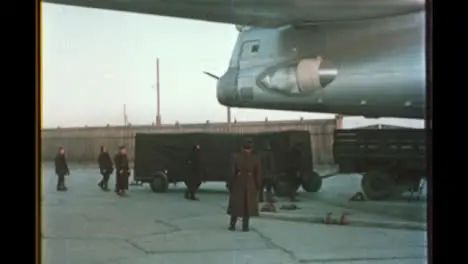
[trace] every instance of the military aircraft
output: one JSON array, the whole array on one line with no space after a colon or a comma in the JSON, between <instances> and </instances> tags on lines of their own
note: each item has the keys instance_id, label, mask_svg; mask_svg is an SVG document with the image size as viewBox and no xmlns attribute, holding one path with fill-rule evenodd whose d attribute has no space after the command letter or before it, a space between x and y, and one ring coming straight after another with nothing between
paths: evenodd
<instances>
[{"instance_id":1,"label":"military aircraft","mask_svg":"<svg viewBox=\"0 0 468 264\"><path fill-rule=\"evenodd\" d=\"M164 0L43 0L48 3L140 13L235 24L239 33L227 70L222 76L209 75L217 79L217 99L223 105L233 107L302 111L373 117L424 118L426 101L425 44L425 0L176 0L172 1Z\"/></svg>"}]
</instances>

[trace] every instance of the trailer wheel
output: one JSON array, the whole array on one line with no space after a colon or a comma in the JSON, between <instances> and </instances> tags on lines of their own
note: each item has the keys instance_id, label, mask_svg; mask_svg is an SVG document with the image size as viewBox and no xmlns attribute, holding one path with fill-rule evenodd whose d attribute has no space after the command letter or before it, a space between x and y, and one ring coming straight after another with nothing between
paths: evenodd
<instances>
[{"instance_id":1,"label":"trailer wheel","mask_svg":"<svg viewBox=\"0 0 468 264\"><path fill-rule=\"evenodd\" d=\"M294 189L295 189L295 185L294 187L293 184L287 181L282 181L280 180L275 183L273 187L276 196L281 197L289 196L293 188Z\"/></svg>"},{"instance_id":2,"label":"trailer wheel","mask_svg":"<svg viewBox=\"0 0 468 264\"><path fill-rule=\"evenodd\" d=\"M168 190L168 180L166 175L162 172L157 172L150 183L151 190L154 192L160 192L158 193L165 192Z\"/></svg>"},{"instance_id":3,"label":"trailer wheel","mask_svg":"<svg viewBox=\"0 0 468 264\"><path fill-rule=\"evenodd\" d=\"M318 174L316 172L312 172L312 173L307 174L303 177L302 184L302 188L307 192L317 192L321 189L322 185L322 177Z\"/></svg>"},{"instance_id":4,"label":"trailer wheel","mask_svg":"<svg viewBox=\"0 0 468 264\"><path fill-rule=\"evenodd\" d=\"M372 200L380 200L388 198L394 193L396 187L396 183L394 179L391 174L381 171L373 170L366 173L363 177L361 181L361 186L364 193L367 199Z\"/></svg>"}]
</instances>

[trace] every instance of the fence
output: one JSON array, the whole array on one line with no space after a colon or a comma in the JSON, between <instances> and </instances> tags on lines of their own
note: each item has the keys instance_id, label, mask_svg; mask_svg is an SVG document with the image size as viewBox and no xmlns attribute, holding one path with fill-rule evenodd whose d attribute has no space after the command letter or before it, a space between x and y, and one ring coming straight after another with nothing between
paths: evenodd
<instances>
[{"instance_id":1,"label":"fence","mask_svg":"<svg viewBox=\"0 0 468 264\"><path fill-rule=\"evenodd\" d=\"M67 154L68 161L81 162L95 162L101 145L107 146L110 153L116 153L119 145L126 145L130 161L134 159L134 139L136 133L177 133L200 132L209 132L252 133L274 131L297 130L304 130L309 131L311 138L311 144L313 155L313 163L321 165L330 165L334 163L332 153L333 135L336 125L335 119L327 119L325 120L307 120L293 121L261 122L245 122L232 124L229 128L225 123L211 124L203 124L181 125L170 126L166 125L161 127L149 126L113 127L71 128L45 129L42 133L42 155L44 161L52 160L56 153L59 146L65 147Z\"/></svg>"}]
</instances>

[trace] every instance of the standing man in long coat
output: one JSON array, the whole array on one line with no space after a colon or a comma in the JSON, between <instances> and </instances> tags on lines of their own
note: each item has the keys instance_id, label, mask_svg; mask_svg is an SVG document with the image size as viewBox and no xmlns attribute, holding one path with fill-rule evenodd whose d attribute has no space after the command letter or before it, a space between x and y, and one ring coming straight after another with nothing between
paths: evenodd
<instances>
[{"instance_id":1,"label":"standing man in long coat","mask_svg":"<svg viewBox=\"0 0 468 264\"><path fill-rule=\"evenodd\" d=\"M229 191L229 203L227 213L231 216L229 230L234 231L237 220L239 217L243 217L242 226L242 230L245 232L249 231L249 221L250 217L259 215L258 208L258 202L257 200L261 185L261 165L260 160L256 155L252 153L253 145L250 140L246 140L243 144L241 153L234 154L233 160L232 171L227 182L227 187Z\"/></svg>"},{"instance_id":2,"label":"standing man in long coat","mask_svg":"<svg viewBox=\"0 0 468 264\"><path fill-rule=\"evenodd\" d=\"M109 191L108 184L108 182L109 178L113 171L113 165L112 160L108 152L106 147L102 146L101 145L100 153L98 157L98 163L100 171L100 173L102 176L102 178L98 185L102 190Z\"/></svg>"},{"instance_id":3,"label":"standing man in long coat","mask_svg":"<svg viewBox=\"0 0 468 264\"><path fill-rule=\"evenodd\" d=\"M114 162L116 171L116 190L115 190L117 194L123 196L126 194L126 190L128 190L128 178L130 175L130 171L126 148L122 146L121 145L119 153L116 154L114 158Z\"/></svg>"},{"instance_id":4,"label":"standing man in long coat","mask_svg":"<svg viewBox=\"0 0 468 264\"><path fill-rule=\"evenodd\" d=\"M195 144L189 153L187 163L188 163L189 173L186 177L185 181L186 189L184 197L191 200L200 200L196 196L197 191L202 182L202 172L201 155L201 151L200 144Z\"/></svg>"},{"instance_id":5,"label":"standing man in long coat","mask_svg":"<svg viewBox=\"0 0 468 264\"><path fill-rule=\"evenodd\" d=\"M67 191L68 189L65 185L65 176L70 174L70 171L67 164L65 154L65 150L63 147L59 147L58 153L55 157L54 162L55 168L55 172L58 177L57 185L56 190L59 191Z\"/></svg>"}]
</instances>

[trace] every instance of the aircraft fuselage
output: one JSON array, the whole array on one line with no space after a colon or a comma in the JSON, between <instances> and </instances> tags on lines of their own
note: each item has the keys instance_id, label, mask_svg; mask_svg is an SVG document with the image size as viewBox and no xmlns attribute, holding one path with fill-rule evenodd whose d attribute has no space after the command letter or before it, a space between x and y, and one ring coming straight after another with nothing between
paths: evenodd
<instances>
[{"instance_id":1,"label":"aircraft fuselage","mask_svg":"<svg viewBox=\"0 0 468 264\"><path fill-rule=\"evenodd\" d=\"M424 12L410 14L358 22L295 26L291 25L275 28L253 28L241 31L233 51L228 70L218 81L217 90L218 101L225 106L330 113L337 113L347 115L362 115L368 117L424 118L426 77L425 68L425 16Z\"/></svg>"}]
</instances>

